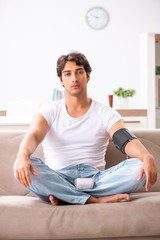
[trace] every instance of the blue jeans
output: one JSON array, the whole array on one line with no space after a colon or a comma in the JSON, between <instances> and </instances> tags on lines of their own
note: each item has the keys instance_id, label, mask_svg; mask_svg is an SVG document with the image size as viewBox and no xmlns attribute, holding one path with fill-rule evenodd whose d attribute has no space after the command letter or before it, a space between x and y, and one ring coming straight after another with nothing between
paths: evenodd
<instances>
[{"instance_id":1,"label":"blue jeans","mask_svg":"<svg viewBox=\"0 0 160 240\"><path fill-rule=\"evenodd\" d=\"M38 158L30 157L31 160L36 173L38 174L38 176L34 176L30 173L32 183L28 189L30 191L42 200L49 202L49 196L52 195L68 203L75 204L84 204L90 196L95 196L95 197L111 195L119 193L130 193L135 192L144 186L146 182L145 173L141 181L137 181L142 163L139 159L133 158L123 161L117 165L103 171L98 172L98 169L82 164L71 167L64 168L56 171L51 169L42 161ZM96 175L94 179L95 182L93 188L89 189L79 189L75 187L74 182L76 178L90 178ZM15 174L15 163L14 165L14 176Z\"/></svg>"}]
</instances>

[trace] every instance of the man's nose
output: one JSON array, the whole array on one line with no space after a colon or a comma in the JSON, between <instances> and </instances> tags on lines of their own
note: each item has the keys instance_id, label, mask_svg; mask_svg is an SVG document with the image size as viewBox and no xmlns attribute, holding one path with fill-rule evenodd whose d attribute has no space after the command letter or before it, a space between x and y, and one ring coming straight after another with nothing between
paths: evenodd
<instances>
[{"instance_id":1,"label":"man's nose","mask_svg":"<svg viewBox=\"0 0 160 240\"><path fill-rule=\"evenodd\" d=\"M72 75L72 82L78 81L77 80L77 74L74 72Z\"/></svg>"}]
</instances>

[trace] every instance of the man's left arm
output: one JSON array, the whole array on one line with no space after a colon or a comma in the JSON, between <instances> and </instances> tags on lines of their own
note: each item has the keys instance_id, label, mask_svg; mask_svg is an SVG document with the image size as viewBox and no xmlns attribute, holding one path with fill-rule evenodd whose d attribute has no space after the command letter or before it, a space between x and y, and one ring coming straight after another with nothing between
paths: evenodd
<instances>
[{"instance_id":1,"label":"man's left arm","mask_svg":"<svg viewBox=\"0 0 160 240\"><path fill-rule=\"evenodd\" d=\"M157 180L157 171L154 157L151 155L141 142L137 139L132 139L130 142L129 140L125 146L124 150L127 155L134 158L135 157L139 159L143 162L138 180L139 182L142 178L144 173L146 174L146 191L147 191L154 185ZM124 124L123 120L120 120L114 124L109 130L109 134L111 138L113 137L114 133L116 133L118 130L126 128L126 127Z\"/></svg>"}]
</instances>

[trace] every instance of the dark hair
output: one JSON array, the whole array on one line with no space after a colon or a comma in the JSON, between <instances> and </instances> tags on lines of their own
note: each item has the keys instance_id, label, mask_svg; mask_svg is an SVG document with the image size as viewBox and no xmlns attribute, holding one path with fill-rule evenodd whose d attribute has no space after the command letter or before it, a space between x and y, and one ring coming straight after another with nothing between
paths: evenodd
<instances>
[{"instance_id":1,"label":"dark hair","mask_svg":"<svg viewBox=\"0 0 160 240\"><path fill-rule=\"evenodd\" d=\"M57 61L57 73L58 77L61 77L62 75L62 70L63 70L65 65L67 61L73 61L79 66L83 66L87 74L88 77L88 72L89 74L92 70L90 65L86 57L82 54L78 52L72 52L70 53L69 54L60 56L58 60Z\"/></svg>"}]
</instances>

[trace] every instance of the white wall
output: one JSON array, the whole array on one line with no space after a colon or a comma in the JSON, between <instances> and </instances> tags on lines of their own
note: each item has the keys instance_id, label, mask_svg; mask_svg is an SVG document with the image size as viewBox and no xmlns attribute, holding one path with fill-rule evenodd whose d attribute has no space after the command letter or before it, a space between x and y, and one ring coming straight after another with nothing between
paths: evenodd
<instances>
[{"instance_id":1,"label":"white wall","mask_svg":"<svg viewBox=\"0 0 160 240\"><path fill-rule=\"evenodd\" d=\"M144 32L153 32L160 33L160 0L66 0L0 0L0 109L5 108L8 101L22 98L26 98L44 103L51 101L53 88L56 87L62 89L56 74L56 63L57 59L60 55L65 54L72 50L76 50L84 53L90 62L93 70L88 88L89 95L100 102L107 103L107 95L120 86L127 88L134 88L136 91L136 96L130 101L130 108L140 108L145 106L140 95L140 35ZM109 12L110 18L109 24L104 30L96 31L89 28L85 21L85 15L89 8L99 5L103 7Z\"/></svg>"}]
</instances>

